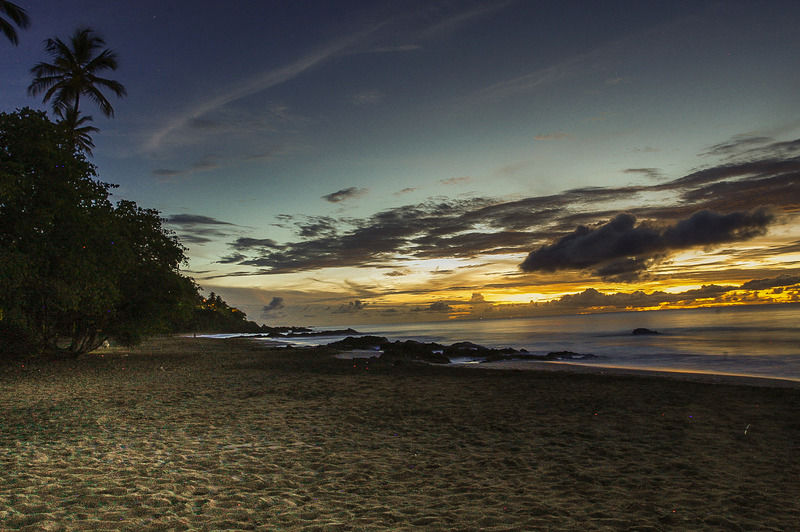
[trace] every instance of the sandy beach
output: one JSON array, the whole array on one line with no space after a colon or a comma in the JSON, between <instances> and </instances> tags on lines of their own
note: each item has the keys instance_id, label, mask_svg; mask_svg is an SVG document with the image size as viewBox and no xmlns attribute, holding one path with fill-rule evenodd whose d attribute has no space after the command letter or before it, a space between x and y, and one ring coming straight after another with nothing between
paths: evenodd
<instances>
[{"instance_id":1,"label":"sandy beach","mask_svg":"<svg viewBox=\"0 0 800 532\"><path fill-rule=\"evenodd\" d=\"M7 362L0 366L0 530L788 530L796 528L800 507L800 389L733 379L712 383L671 377L574 371L504 371L335 359L328 349L280 349L240 339L155 339L136 349L113 348L75 360Z\"/></svg>"}]
</instances>

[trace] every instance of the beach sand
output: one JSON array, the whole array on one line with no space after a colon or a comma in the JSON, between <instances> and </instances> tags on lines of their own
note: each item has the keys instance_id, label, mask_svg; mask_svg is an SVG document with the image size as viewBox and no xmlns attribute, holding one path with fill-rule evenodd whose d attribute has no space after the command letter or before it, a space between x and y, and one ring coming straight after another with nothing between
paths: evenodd
<instances>
[{"instance_id":1,"label":"beach sand","mask_svg":"<svg viewBox=\"0 0 800 532\"><path fill-rule=\"evenodd\" d=\"M728 383L718 384L644 375L603 375L577 371L499 371L334 359L326 349L276 349L245 340L166 338L129 350L113 348L72 361L20 361L0 366L0 530L744 530L796 530L800 508L800 389Z\"/></svg>"}]
</instances>

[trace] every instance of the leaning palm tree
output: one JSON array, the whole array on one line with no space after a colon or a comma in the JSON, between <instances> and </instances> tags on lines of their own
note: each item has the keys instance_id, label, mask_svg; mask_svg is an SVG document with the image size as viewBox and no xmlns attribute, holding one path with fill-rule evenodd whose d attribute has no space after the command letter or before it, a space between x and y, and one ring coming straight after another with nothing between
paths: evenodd
<instances>
[{"instance_id":1,"label":"leaning palm tree","mask_svg":"<svg viewBox=\"0 0 800 532\"><path fill-rule=\"evenodd\" d=\"M95 146L92 140L91 133L96 133L100 129L87 124L92 121L92 116L81 116L80 112L71 107L58 107L55 112L61 120L59 122L66 130L75 148L91 156L92 150Z\"/></svg>"},{"instance_id":2,"label":"leaning palm tree","mask_svg":"<svg viewBox=\"0 0 800 532\"><path fill-rule=\"evenodd\" d=\"M3 0L0 0L0 30L12 44L17 45L18 41L17 32L12 23L20 28L27 28L30 23L26 10L11 2Z\"/></svg>"},{"instance_id":3,"label":"leaning palm tree","mask_svg":"<svg viewBox=\"0 0 800 532\"><path fill-rule=\"evenodd\" d=\"M28 89L29 94L35 96L44 92L43 103L52 99L53 110L58 114L59 109L71 108L77 114L82 95L97 104L104 115L111 117L114 113L113 107L100 89L108 89L119 97L126 96L126 91L123 85L117 81L100 77L96 74L106 70L116 70L118 65L116 53L108 49L99 50L105 45L105 41L88 28L79 28L70 39L68 44L57 38L44 40L45 50L53 59L52 63L40 62L31 69L34 78Z\"/></svg>"}]
</instances>

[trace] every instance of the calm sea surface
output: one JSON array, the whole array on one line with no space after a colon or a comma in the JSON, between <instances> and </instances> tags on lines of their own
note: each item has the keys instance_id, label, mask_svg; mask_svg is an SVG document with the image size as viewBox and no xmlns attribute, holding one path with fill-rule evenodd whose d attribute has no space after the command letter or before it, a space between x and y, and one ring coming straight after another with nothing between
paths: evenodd
<instances>
[{"instance_id":1,"label":"calm sea surface","mask_svg":"<svg viewBox=\"0 0 800 532\"><path fill-rule=\"evenodd\" d=\"M446 344L468 341L489 347L504 347L523 348L534 354L546 354L553 351L567 351L595 354L598 358L585 361L586 365L741 375L779 378L800 381L800 306L796 305L642 312L628 312L570 316L379 325L353 325L359 332L384 336L391 340L411 339ZM330 343L340 337L321 337L292 342L301 345ZM642 327L658 331L659 335L633 336L632 330Z\"/></svg>"}]
</instances>

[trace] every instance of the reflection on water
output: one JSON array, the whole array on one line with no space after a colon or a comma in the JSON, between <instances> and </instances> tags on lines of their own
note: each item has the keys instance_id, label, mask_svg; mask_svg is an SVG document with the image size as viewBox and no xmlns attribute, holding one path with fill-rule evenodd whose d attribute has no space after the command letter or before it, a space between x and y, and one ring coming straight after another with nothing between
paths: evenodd
<instances>
[{"instance_id":1,"label":"reflection on water","mask_svg":"<svg viewBox=\"0 0 800 532\"><path fill-rule=\"evenodd\" d=\"M693 371L800 379L800 306L784 305L780 306L645 312L631 312L518 319L463 321L405 324L353 326L359 331L388 337L392 340L410 339L447 344L465 340L491 347L506 347L523 348L535 354L545 354L552 351L569 351L594 354L600 357L591 364L637 368L663 368L674 371ZM631 334L633 329L641 327L655 330L662 334L635 336Z\"/></svg>"}]
</instances>

